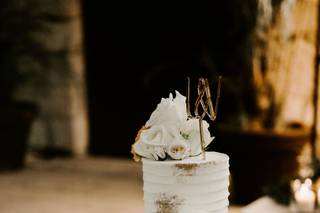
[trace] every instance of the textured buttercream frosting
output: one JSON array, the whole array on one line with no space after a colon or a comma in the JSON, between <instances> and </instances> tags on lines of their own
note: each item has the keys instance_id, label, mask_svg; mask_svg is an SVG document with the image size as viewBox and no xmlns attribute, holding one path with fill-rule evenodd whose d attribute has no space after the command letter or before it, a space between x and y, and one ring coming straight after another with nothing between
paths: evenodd
<instances>
[{"instance_id":1,"label":"textured buttercream frosting","mask_svg":"<svg viewBox=\"0 0 320 213\"><path fill-rule=\"evenodd\" d=\"M176 160L158 161L143 159L144 199L146 213L227 213L229 204L228 199L229 194L228 190L229 182L229 157L225 154L214 152L206 152L206 161L200 156L193 157L182 160Z\"/></svg>"}]
</instances>

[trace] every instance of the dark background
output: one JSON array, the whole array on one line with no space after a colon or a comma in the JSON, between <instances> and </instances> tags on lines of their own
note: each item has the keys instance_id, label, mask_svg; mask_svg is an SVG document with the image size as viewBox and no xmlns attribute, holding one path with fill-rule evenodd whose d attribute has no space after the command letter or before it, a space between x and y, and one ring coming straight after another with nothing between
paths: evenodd
<instances>
[{"instance_id":1,"label":"dark background","mask_svg":"<svg viewBox=\"0 0 320 213\"><path fill-rule=\"evenodd\" d=\"M233 97L235 91L243 93L248 100L253 98L246 94L251 82L250 47L251 43L250 36L255 20L256 3L249 1L245 3L235 0L228 2L218 1L214 6L175 10L170 11L169 6L153 6L113 5L108 7L97 1L83 0L83 6L86 61L87 67L87 78L89 102L90 130L90 153L95 154L127 155L137 132L146 121L162 97L168 97L169 93L177 90L185 95L186 77L190 76L194 85L198 77L204 76L209 78L213 89L218 75L223 75L224 79L223 90L219 117L224 117L223 114L229 115L236 114L238 110L239 101Z\"/></svg>"}]
</instances>

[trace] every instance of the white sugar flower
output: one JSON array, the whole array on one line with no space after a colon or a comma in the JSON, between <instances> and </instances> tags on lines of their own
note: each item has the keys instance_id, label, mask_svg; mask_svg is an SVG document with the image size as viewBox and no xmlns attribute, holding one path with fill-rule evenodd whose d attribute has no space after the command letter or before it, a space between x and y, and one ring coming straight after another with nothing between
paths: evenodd
<instances>
[{"instance_id":1,"label":"white sugar flower","mask_svg":"<svg viewBox=\"0 0 320 213\"><path fill-rule=\"evenodd\" d=\"M136 161L141 157L157 160L164 159L169 155L173 159L183 159L192 156L199 155L201 152L201 147L199 125L198 119L188 119L186 108L186 98L178 92L176 91L175 99L171 93L168 98L162 98L155 111L151 114L150 118L139 132L135 142L132 147L132 152ZM213 140L208 129L209 125L206 121L203 121L203 127L205 146L206 146Z\"/></svg>"},{"instance_id":2,"label":"white sugar flower","mask_svg":"<svg viewBox=\"0 0 320 213\"><path fill-rule=\"evenodd\" d=\"M189 157L190 153L190 148L188 144L188 143L184 142L182 138L176 137L174 141L169 145L167 152L169 156L173 159L178 160L185 159L183 158Z\"/></svg>"},{"instance_id":3,"label":"white sugar flower","mask_svg":"<svg viewBox=\"0 0 320 213\"><path fill-rule=\"evenodd\" d=\"M186 98L177 91L176 92L176 96L174 99L173 97L171 93L170 92L169 98L162 98L160 103L157 106L156 110L151 114L150 119L146 122L146 126L150 126L162 124L167 124L169 123L174 125L179 126L187 120L186 103Z\"/></svg>"},{"instance_id":4,"label":"white sugar flower","mask_svg":"<svg viewBox=\"0 0 320 213\"><path fill-rule=\"evenodd\" d=\"M173 139L172 134L169 134L166 128L162 125L156 125L146 129L142 130L136 142L133 146L134 152L141 156L157 160L160 158L160 159L164 159L166 156L165 150L167 146L168 141L170 141Z\"/></svg>"},{"instance_id":5,"label":"white sugar flower","mask_svg":"<svg viewBox=\"0 0 320 213\"><path fill-rule=\"evenodd\" d=\"M199 120L197 119L189 119L181 128L181 134L184 138L190 145L190 156L195 156L200 154L202 150L201 149L200 129L199 128ZM211 142L215 138L210 136L209 128L209 124L204 119L203 122L203 133L205 145L206 148Z\"/></svg>"},{"instance_id":6,"label":"white sugar flower","mask_svg":"<svg viewBox=\"0 0 320 213\"><path fill-rule=\"evenodd\" d=\"M168 142L168 140L172 140L172 134L169 133L168 130L165 125L154 125L147 129L142 131L140 137L139 141L140 141L145 144L153 146L157 145L158 146L163 146L167 144Z\"/></svg>"}]
</instances>

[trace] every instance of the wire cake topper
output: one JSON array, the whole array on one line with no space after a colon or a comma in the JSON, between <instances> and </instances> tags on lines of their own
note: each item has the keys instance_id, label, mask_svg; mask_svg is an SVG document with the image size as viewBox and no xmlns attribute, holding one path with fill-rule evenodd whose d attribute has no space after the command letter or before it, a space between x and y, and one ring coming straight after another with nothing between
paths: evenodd
<instances>
[{"instance_id":1,"label":"wire cake topper","mask_svg":"<svg viewBox=\"0 0 320 213\"><path fill-rule=\"evenodd\" d=\"M205 143L203 133L203 120L206 115L208 116L211 121L215 121L217 117L218 105L220 96L221 86L221 82L222 78L223 77L219 76L218 83L216 99L214 108L212 102L210 88L209 83L207 78L199 78L198 82L197 93L198 91L198 96L195 102L194 107L194 115L191 114L190 109L190 79L188 76L187 81L187 107L187 111L188 117L189 119L194 118L199 120L200 140L201 144L201 148L203 159L204 160L206 159L205 148ZM201 107L202 109L199 108Z\"/></svg>"}]
</instances>

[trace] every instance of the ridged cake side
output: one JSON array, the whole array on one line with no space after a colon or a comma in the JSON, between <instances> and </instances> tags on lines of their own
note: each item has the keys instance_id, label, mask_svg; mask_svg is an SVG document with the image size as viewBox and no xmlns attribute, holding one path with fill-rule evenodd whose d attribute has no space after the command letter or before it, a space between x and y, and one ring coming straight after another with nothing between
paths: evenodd
<instances>
[{"instance_id":1,"label":"ridged cake side","mask_svg":"<svg viewBox=\"0 0 320 213\"><path fill-rule=\"evenodd\" d=\"M228 190L229 182L229 157L225 154L214 152L206 152L206 160L202 160L201 156L194 157L178 161L174 160L170 161L154 161L143 158L144 199L146 213L224 213L228 212L228 198L229 194Z\"/></svg>"}]
</instances>

